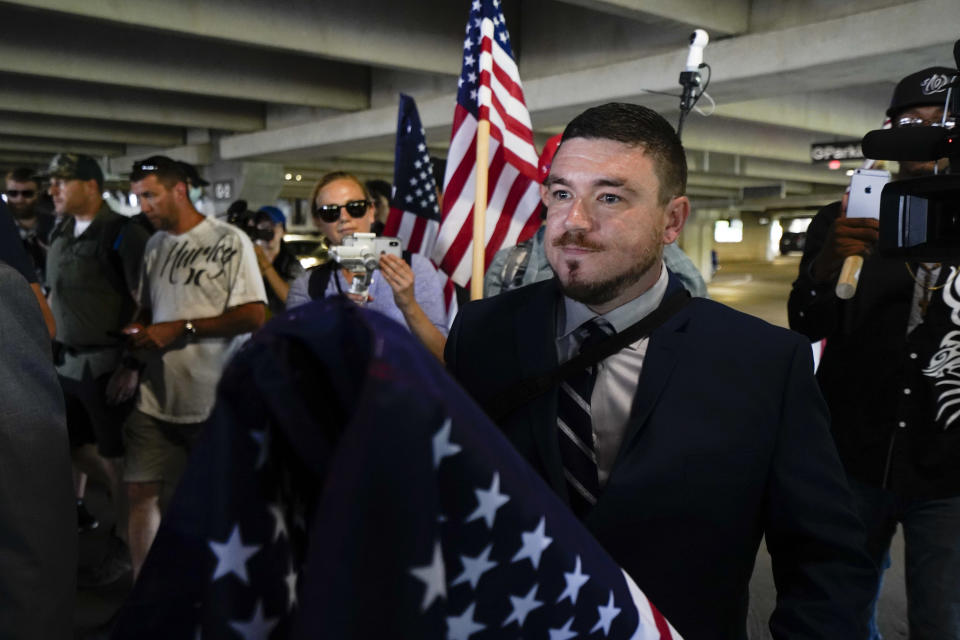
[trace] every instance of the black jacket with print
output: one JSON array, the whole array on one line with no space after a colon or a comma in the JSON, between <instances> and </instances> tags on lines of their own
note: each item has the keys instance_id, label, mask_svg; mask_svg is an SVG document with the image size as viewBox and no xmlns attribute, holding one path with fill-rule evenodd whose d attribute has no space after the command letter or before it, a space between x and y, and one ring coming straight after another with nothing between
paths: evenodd
<instances>
[{"instance_id":1,"label":"black jacket with print","mask_svg":"<svg viewBox=\"0 0 960 640\"><path fill-rule=\"evenodd\" d=\"M826 346L817 375L832 415L832 429L839 452L848 473L859 480L911 498L940 498L960 495L960 279L953 277L958 263L944 263L929 295L929 306L921 324L906 335L915 286L910 270L916 275L918 264L874 255L865 259L855 297L847 302L834 296L835 281L817 285L810 276L810 265L821 250L831 223L840 215L840 203L834 203L820 210L808 229L804 254L788 303L790 327L814 341L826 338Z\"/></svg>"}]
</instances>

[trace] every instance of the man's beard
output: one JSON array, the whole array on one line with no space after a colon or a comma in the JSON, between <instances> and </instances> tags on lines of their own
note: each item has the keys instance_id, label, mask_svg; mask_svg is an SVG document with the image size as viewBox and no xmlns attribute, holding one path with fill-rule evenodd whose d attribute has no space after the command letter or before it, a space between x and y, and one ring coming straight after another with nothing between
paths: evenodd
<instances>
[{"instance_id":1,"label":"man's beard","mask_svg":"<svg viewBox=\"0 0 960 640\"><path fill-rule=\"evenodd\" d=\"M561 291L568 297L589 306L603 305L619 296L622 292L642 278L647 272L662 260L663 244L653 242L650 249L644 249L629 269L605 280L592 282L578 282L574 280L579 270L579 261L568 259L567 264L569 282L565 284L560 280ZM589 242L576 235L567 232L553 242L554 246L577 246L602 251L602 247Z\"/></svg>"},{"instance_id":2,"label":"man's beard","mask_svg":"<svg viewBox=\"0 0 960 640\"><path fill-rule=\"evenodd\" d=\"M33 203L27 204L15 205L11 203L8 203L8 209L13 217L18 220L27 220L36 217Z\"/></svg>"}]
</instances>

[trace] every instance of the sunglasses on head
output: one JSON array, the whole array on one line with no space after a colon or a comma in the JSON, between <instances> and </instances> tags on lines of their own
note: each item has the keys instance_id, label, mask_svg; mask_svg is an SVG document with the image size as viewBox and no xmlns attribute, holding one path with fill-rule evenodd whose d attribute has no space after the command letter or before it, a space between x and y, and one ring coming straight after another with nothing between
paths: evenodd
<instances>
[{"instance_id":1,"label":"sunglasses on head","mask_svg":"<svg viewBox=\"0 0 960 640\"><path fill-rule=\"evenodd\" d=\"M327 223L333 223L339 219L341 208L345 208L348 214L354 218L360 218L364 216L371 204L369 200L356 200L341 204L328 204L316 206L314 210L314 215Z\"/></svg>"},{"instance_id":2,"label":"sunglasses on head","mask_svg":"<svg viewBox=\"0 0 960 640\"><path fill-rule=\"evenodd\" d=\"M7 196L12 198L21 197L28 199L34 197L36 190L23 190L7 189L6 192Z\"/></svg>"}]
</instances>

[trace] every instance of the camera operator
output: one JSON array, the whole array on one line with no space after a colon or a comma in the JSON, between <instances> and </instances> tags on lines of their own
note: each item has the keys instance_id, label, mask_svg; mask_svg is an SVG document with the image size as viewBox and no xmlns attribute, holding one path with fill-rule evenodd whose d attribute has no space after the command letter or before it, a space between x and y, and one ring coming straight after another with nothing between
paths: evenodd
<instances>
[{"instance_id":1,"label":"camera operator","mask_svg":"<svg viewBox=\"0 0 960 640\"><path fill-rule=\"evenodd\" d=\"M867 551L879 567L885 557L898 523L904 528L910 639L960 639L960 420L949 390L960 388L960 365L955 357L957 324L951 320L951 309L958 309L956 267L960 260L931 264L877 256L878 221L870 218L846 218L846 200L828 205L818 213L808 229L806 246L788 303L790 327L814 340L828 339L817 376L831 411L833 435L850 481L867 534ZM887 115L895 127L940 126L948 83L957 70L935 66L912 74L897 83ZM851 300L840 300L833 291L846 256L864 255L857 293ZM934 162L901 162L898 179L934 173Z\"/></svg>"},{"instance_id":2,"label":"camera operator","mask_svg":"<svg viewBox=\"0 0 960 640\"><path fill-rule=\"evenodd\" d=\"M294 254L284 242L286 217L279 208L272 206L263 206L258 210L257 227L266 234L273 233L270 237L255 240L254 247L267 295L270 315L281 314L285 309L291 284L305 272Z\"/></svg>"},{"instance_id":3,"label":"camera operator","mask_svg":"<svg viewBox=\"0 0 960 640\"><path fill-rule=\"evenodd\" d=\"M366 305L407 326L429 351L441 361L447 333L442 289L435 268L425 257L413 254L409 265L403 258L387 254L380 256L379 269L373 273ZM332 172L323 176L314 188L312 196L314 223L333 245L341 245L344 237L356 233L369 233L374 220L374 208L371 197L365 186L354 176L345 172ZM288 310L311 301L310 284L311 278L328 277L330 281L321 289L324 297L337 294L348 287L355 275L344 269L333 270L329 263L314 268L296 280L291 287L287 301ZM351 298L362 303L358 296L350 294Z\"/></svg>"}]
</instances>

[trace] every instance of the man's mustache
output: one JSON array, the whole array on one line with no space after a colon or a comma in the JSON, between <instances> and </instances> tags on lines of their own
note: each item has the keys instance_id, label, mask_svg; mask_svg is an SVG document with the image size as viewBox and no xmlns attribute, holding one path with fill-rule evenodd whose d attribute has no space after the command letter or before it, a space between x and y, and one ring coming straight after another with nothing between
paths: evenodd
<instances>
[{"instance_id":1,"label":"man's mustache","mask_svg":"<svg viewBox=\"0 0 960 640\"><path fill-rule=\"evenodd\" d=\"M587 240L581 232L572 232L568 231L563 233L560 237L554 239L552 243L553 247L571 247L580 248L588 250L600 251L605 248L597 243Z\"/></svg>"}]
</instances>

